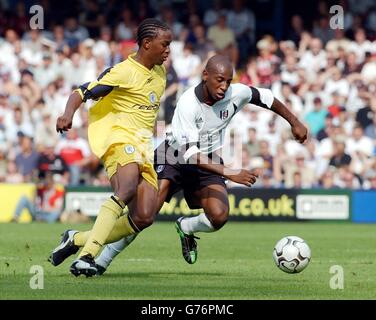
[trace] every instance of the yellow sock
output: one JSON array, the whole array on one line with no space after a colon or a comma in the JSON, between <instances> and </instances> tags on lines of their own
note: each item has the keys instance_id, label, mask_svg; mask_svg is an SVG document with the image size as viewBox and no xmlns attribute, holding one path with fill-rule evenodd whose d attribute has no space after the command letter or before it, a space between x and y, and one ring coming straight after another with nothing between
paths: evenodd
<instances>
[{"instance_id":1,"label":"yellow sock","mask_svg":"<svg viewBox=\"0 0 376 320\"><path fill-rule=\"evenodd\" d=\"M89 238L91 231L81 231L83 232L79 232L74 235L74 243L76 246L83 247L86 243Z\"/></svg>"},{"instance_id":2,"label":"yellow sock","mask_svg":"<svg viewBox=\"0 0 376 320\"><path fill-rule=\"evenodd\" d=\"M112 230L116 222L120 216L125 206L123 202L116 197L112 196L112 197L104 202L101 208L94 225L86 242L84 247L80 253L78 257L89 254L94 258L98 253L108 237Z\"/></svg>"},{"instance_id":3,"label":"yellow sock","mask_svg":"<svg viewBox=\"0 0 376 320\"><path fill-rule=\"evenodd\" d=\"M119 218L116 222L114 226L114 227L106 240L106 243L110 243L115 242L129 235L137 233L138 229L136 232L136 226L131 222L130 221L128 215L124 215Z\"/></svg>"}]
</instances>

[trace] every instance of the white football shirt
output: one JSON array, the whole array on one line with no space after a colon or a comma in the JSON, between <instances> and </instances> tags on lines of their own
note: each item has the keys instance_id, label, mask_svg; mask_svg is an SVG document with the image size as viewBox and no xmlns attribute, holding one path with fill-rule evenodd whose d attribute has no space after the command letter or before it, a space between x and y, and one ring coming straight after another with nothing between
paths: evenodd
<instances>
[{"instance_id":1,"label":"white football shirt","mask_svg":"<svg viewBox=\"0 0 376 320\"><path fill-rule=\"evenodd\" d=\"M211 106L203 102L202 97L202 82L198 86L190 88L182 94L177 103L172 122L172 129L167 135L169 145L178 150L183 146L190 145L197 145L196 152L189 152L189 156L183 158L188 158L195 153L200 152L208 154L221 148L224 144L225 130L234 115L242 109L246 105L250 103L255 104L270 109L274 99L272 92L268 89L250 87L239 83L230 85L224 97Z\"/></svg>"}]
</instances>

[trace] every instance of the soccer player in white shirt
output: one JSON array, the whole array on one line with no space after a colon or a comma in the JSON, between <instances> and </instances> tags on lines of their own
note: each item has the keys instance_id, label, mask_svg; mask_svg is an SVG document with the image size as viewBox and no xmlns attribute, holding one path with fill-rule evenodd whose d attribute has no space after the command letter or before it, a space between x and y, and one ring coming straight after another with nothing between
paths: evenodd
<instances>
[{"instance_id":1,"label":"soccer player in white shirt","mask_svg":"<svg viewBox=\"0 0 376 320\"><path fill-rule=\"evenodd\" d=\"M197 245L194 234L198 232L212 232L217 231L226 223L229 213L228 195L225 184L225 178L250 187L256 180L257 174L249 170L243 169L235 170L225 166L217 152L222 148L226 128L232 117L246 105L250 103L273 111L288 121L295 139L301 143L307 139L307 129L278 99L274 98L271 90L251 87L241 84L231 84L233 75L233 67L228 57L216 55L209 59L202 76L202 82L198 85L187 90L179 99L172 121L172 130L165 141L155 151L155 169L158 174L159 189L157 206L155 212L157 214L165 201L169 201L176 192L182 189L190 209L202 208L205 212L193 217L182 217L177 220L175 225L181 241L183 257L188 263L193 264L197 259ZM98 274L102 274L109 265L114 257L133 241L136 235L132 235L106 246L96 261ZM155 217L144 217L151 226Z\"/></svg>"}]
</instances>

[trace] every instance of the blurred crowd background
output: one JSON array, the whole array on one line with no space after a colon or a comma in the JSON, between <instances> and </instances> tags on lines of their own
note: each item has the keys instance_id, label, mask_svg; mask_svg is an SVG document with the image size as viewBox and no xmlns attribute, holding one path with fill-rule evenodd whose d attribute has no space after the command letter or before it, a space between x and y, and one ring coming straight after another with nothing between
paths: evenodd
<instances>
[{"instance_id":1,"label":"blurred crowd background","mask_svg":"<svg viewBox=\"0 0 376 320\"><path fill-rule=\"evenodd\" d=\"M166 122L161 128L169 128L177 98L189 87L198 83L204 66L208 58L217 52L228 55L236 67L234 82L271 89L276 97L286 104L310 128L310 137L304 147L293 141L288 123L268 111L250 104L234 118L230 127L230 139L240 138L242 142L234 166L246 168L258 168L264 172L255 186L270 188L329 188L376 189L376 2L372 0L322 1L243 0L223 1L155 1L82 0L46 1L29 1L1 0L0 16L0 182L14 183L51 181L65 185L108 186L108 179L99 160L91 153L87 139L88 111L91 102L87 102L75 115L74 128L63 136L55 132L55 120L64 110L68 95L80 84L93 80L105 69L123 60L136 49L135 36L139 22L148 17L157 17L170 25L174 35L170 58L166 64L168 71L166 94L163 99L158 120ZM40 4L44 10L44 30L29 30L30 5ZM336 3L344 8L344 29L330 29L330 9ZM163 139L164 130L156 130L156 144Z\"/></svg>"}]
</instances>

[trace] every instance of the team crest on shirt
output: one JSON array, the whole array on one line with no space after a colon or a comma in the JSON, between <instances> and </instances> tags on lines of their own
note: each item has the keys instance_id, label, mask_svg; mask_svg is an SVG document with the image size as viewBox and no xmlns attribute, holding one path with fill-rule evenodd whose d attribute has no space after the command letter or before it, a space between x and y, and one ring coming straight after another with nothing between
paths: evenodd
<instances>
[{"instance_id":1,"label":"team crest on shirt","mask_svg":"<svg viewBox=\"0 0 376 320\"><path fill-rule=\"evenodd\" d=\"M220 118L223 120L227 119L229 115L229 111L228 110L222 111L224 110L220 111Z\"/></svg>"},{"instance_id":2,"label":"team crest on shirt","mask_svg":"<svg viewBox=\"0 0 376 320\"><path fill-rule=\"evenodd\" d=\"M157 96L155 92L151 92L149 95L149 99L152 104L156 103L157 99Z\"/></svg>"},{"instance_id":3,"label":"team crest on shirt","mask_svg":"<svg viewBox=\"0 0 376 320\"><path fill-rule=\"evenodd\" d=\"M156 172L159 173L163 171L165 166L163 165L158 165L156 169Z\"/></svg>"},{"instance_id":4,"label":"team crest on shirt","mask_svg":"<svg viewBox=\"0 0 376 320\"><path fill-rule=\"evenodd\" d=\"M124 149L127 154L131 154L134 153L135 149L133 145L128 144L126 145L125 145Z\"/></svg>"}]
</instances>

